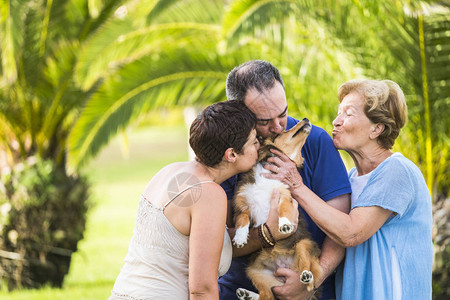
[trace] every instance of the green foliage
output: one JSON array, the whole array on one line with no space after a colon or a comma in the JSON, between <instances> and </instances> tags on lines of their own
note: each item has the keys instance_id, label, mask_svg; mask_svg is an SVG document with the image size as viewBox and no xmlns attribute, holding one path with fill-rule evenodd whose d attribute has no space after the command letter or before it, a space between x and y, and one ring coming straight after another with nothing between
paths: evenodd
<instances>
[{"instance_id":1,"label":"green foliage","mask_svg":"<svg viewBox=\"0 0 450 300\"><path fill-rule=\"evenodd\" d=\"M46 286L38 290L32 289L20 289L8 292L5 286L0 291L0 300L45 300L49 299L80 300L106 299L110 296L112 287L123 263L133 230L140 193L152 176L163 167L175 161L183 161L187 159L187 148L186 129L184 125L164 127L128 128L127 133L130 145L130 158L123 158L121 151L122 147L120 137L114 138L108 145L84 170L89 177L92 184L90 202L94 205L89 209L87 222L83 240L78 243L78 251L72 255L70 271L66 277L62 288L53 288ZM162 124L168 124L165 119Z\"/></svg>"},{"instance_id":2,"label":"green foliage","mask_svg":"<svg viewBox=\"0 0 450 300\"><path fill-rule=\"evenodd\" d=\"M447 4L434 1L340 1L236 0L231 2L213 1L151 1L152 5L127 3L128 14L119 19L111 19L105 27L97 31L83 49L77 69L78 80L85 89L102 80L99 88L87 105L70 138L70 162L74 167L85 162L107 143L112 136L136 119L141 112L145 113L157 107L223 101L224 78L231 68L249 59L267 59L279 68L286 84L286 92L291 114L300 117L307 116L316 124L330 130L336 111L336 89L342 82L359 77L388 78L399 83L407 95L411 121L404 130L402 143L409 146L396 146L421 166L432 191L448 194L448 187L444 178L449 166L448 118L443 117L448 113L449 102L448 59L449 38L448 33L449 9ZM422 45L419 27L423 23ZM205 9L211 11L210 18Z\"/></svg>"},{"instance_id":3,"label":"green foliage","mask_svg":"<svg viewBox=\"0 0 450 300\"><path fill-rule=\"evenodd\" d=\"M9 289L20 287L38 287L47 283L61 287L63 278L69 271L71 253L77 250L77 243L83 236L88 206L88 186L86 181L83 177L67 176L63 170L57 168L54 162L50 160L43 161L39 160L37 162L25 163L15 167L10 174L3 175L1 179L2 185L0 200L2 214L0 218L0 248L9 255L0 257L0 269L1 279Z\"/></svg>"},{"instance_id":4,"label":"green foliage","mask_svg":"<svg viewBox=\"0 0 450 300\"><path fill-rule=\"evenodd\" d=\"M450 61L447 56L450 45L449 25L450 17L448 4L432 3L430 5L406 2L395 5L386 1L381 1L374 5L367 5L363 7L365 26L346 26L351 29L337 30L337 34L343 37L349 37L344 41L347 49L355 54L355 63L364 68L366 76L374 78L388 78L397 82L403 89L407 97L409 112L409 123L403 131L396 148L401 151L421 167L431 192L437 194L432 198L436 199L440 194L448 197L449 187L448 182L445 178L449 170L449 163L450 155L448 150L450 145L449 134L450 122L448 118L450 99ZM363 55L356 55L359 51ZM357 20L356 17L348 20Z\"/></svg>"},{"instance_id":5,"label":"green foliage","mask_svg":"<svg viewBox=\"0 0 450 300\"><path fill-rule=\"evenodd\" d=\"M3 199L8 199L10 208L3 218L5 222L2 233L3 243L1 249L8 249L13 258L18 256L25 260L2 258L1 263L6 273L9 289L17 286L36 287L49 280L53 285L61 285L69 266L71 253L76 250L76 244L82 237L85 219L85 203L88 185L85 180L75 173L69 176L66 171L66 144L69 133L82 108L95 89L83 89L76 84L74 73L79 54L85 40L105 22L122 2L117 0L94 1L80 0L70 1L20 0L20 1L0 1L0 60L0 175L9 176L2 181L6 189ZM28 167L24 161L37 160L37 165ZM6 238L10 231L16 243ZM25 166L23 173L18 170Z\"/></svg>"}]
</instances>

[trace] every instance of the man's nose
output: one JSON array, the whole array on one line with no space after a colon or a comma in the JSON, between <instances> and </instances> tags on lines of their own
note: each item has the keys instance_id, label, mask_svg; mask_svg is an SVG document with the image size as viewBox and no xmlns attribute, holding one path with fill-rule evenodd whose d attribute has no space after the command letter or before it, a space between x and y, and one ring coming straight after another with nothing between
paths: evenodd
<instances>
[{"instance_id":1,"label":"man's nose","mask_svg":"<svg viewBox=\"0 0 450 300\"><path fill-rule=\"evenodd\" d=\"M269 128L272 133L276 133L277 134L281 133L284 129L280 119L276 118L277 119L272 120Z\"/></svg>"}]
</instances>

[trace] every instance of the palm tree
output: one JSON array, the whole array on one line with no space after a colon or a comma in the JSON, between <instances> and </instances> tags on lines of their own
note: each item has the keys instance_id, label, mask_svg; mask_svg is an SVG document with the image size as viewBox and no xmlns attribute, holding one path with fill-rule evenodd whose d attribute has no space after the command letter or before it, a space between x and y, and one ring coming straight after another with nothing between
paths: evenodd
<instances>
[{"instance_id":1,"label":"palm tree","mask_svg":"<svg viewBox=\"0 0 450 300\"><path fill-rule=\"evenodd\" d=\"M97 87L82 90L78 85L74 76L80 50L86 39L114 14L121 1L62 1L26 0L20 1L1 1L0 6L0 55L1 59L0 100L0 204L5 215L0 216L0 272L9 289L19 286L36 287L47 282L60 287L64 276L68 271L72 252L76 251L78 241L82 238L86 219L88 191L89 185L84 177L77 173L69 174L66 170L66 144L69 133L83 106Z\"/></svg>"},{"instance_id":2,"label":"palm tree","mask_svg":"<svg viewBox=\"0 0 450 300\"><path fill-rule=\"evenodd\" d=\"M242 0L223 5L223 1L159 1L144 22L133 22L134 13L118 22L112 22L96 34L84 50L83 61L79 66L79 73L84 74L81 85L87 88L101 78L107 78L102 84L98 94L94 95L71 138L71 158L75 164L92 156L118 130L133 121L139 113L157 107L205 101L209 103L222 99L223 93L192 92L192 82L215 87L216 92L222 90L225 74L235 65L248 59L262 58L270 60L280 68L286 83L291 112L306 114L328 129L335 112L334 94L340 82L358 76L394 79L407 91L410 110L410 128L419 135L412 142L417 145L412 158L423 167L431 192L436 189L448 191L444 178L448 153L448 139L439 133L448 130L448 121L432 122L444 113L448 102L448 60L446 54L448 43L448 6L414 1L381 1L357 5L352 1L272 1ZM93 129L92 123L102 122ZM204 15L203 11L216 13Z\"/></svg>"},{"instance_id":3,"label":"palm tree","mask_svg":"<svg viewBox=\"0 0 450 300\"><path fill-rule=\"evenodd\" d=\"M74 167L81 166L97 153L117 133L136 120L138 116L156 108L178 105L202 105L225 100L225 80L229 71L238 64L251 59L267 59L279 66L288 87L290 110L295 113L304 115L318 122L323 117L331 124L331 118L335 111L335 105L327 100L334 95L335 87L343 80L360 73L350 66L350 59L339 48L328 41L331 37L322 23L306 18L312 23L307 31L298 21L282 16L287 9L282 6L267 6L264 13L269 15L277 12L277 24L269 24L254 34L230 34L228 26L233 27L234 17L242 19L235 11L235 5L245 1L234 1L228 6L222 1L195 0L191 1L161 1L153 7L145 21L136 21L136 11L142 12L142 7L134 2L126 5L127 14L120 19L109 23L94 35L83 50L77 70L81 86L87 89L101 80L99 89L92 97L71 133L69 149L69 164ZM298 13L303 5L295 4ZM303 35L300 42L297 35Z\"/></svg>"}]
</instances>

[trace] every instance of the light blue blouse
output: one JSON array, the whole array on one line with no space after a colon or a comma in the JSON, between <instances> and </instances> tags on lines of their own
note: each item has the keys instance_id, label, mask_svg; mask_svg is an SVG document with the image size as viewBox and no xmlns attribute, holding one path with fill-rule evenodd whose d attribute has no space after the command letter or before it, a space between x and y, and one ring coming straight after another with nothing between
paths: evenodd
<instances>
[{"instance_id":1,"label":"light blue blouse","mask_svg":"<svg viewBox=\"0 0 450 300\"><path fill-rule=\"evenodd\" d=\"M345 261L338 270L336 280L336 293L337 299L362 299L366 300L375 299L431 299L432 287L432 262L433 258L432 237L432 217L431 198L422 174L416 165L399 153L395 153L372 171L366 185L357 199L352 199L352 207L377 206L393 211L392 215L378 231L370 239L355 247L347 248ZM357 169L353 168L349 173L349 179Z\"/></svg>"}]
</instances>

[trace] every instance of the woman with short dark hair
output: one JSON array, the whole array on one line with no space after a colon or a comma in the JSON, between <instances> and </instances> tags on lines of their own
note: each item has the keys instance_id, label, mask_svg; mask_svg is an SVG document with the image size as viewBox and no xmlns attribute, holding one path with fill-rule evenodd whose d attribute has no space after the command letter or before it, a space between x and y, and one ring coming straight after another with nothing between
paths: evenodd
<instances>
[{"instance_id":1,"label":"woman with short dark hair","mask_svg":"<svg viewBox=\"0 0 450 300\"><path fill-rule=\"evenodd\" d=\"M203 110L193 122L190 129L190 144L196 155L196 160L170 164L158 172L147 185L141 195L134 232L122 269L116 280L110 299L219 299L217 277L227 271L231 262L232 250L230 239L226 230L227 199L224 191L219 184L233 175L250 170L257 161L259 145L256 135L256 116L240 101L224 101L212 105Z\"/></svg>"}]
</instances>

